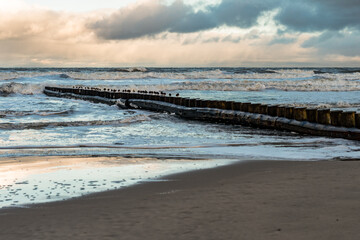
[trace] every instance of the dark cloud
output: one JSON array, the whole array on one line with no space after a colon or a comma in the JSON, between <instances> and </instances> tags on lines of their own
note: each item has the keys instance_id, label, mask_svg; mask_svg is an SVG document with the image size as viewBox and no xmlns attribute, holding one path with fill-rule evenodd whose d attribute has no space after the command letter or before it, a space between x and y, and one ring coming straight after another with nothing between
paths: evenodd
<instances>
[{"instance_id":1,"label":"dark cloud","mask_svg":"<svg viewBox=\"0 0 360 240\"><path fill-rule=\"evenodd\" d=\"M308 48L315 48L320 54L325 55L330 54L347 56L352 57L356 56L360 56L360 44L359 46L360 38L360 31L344 32L331 31L327 31L320 35L321 36L311 38L303 43L301 47Z\"/></svg>"},{"instance_id":2,"label":"dark cloud","mask_svg":"<svg viewBox=\"0 0 360 240\"><path fill-rule=\"evenodd\" d=\"M94 30L99 37L106 39L129 39L152 35L167 31L179 33L187 33L200 31L215 28L223 25L234 26L242 28L248 28L256 24L258 17L265 11L270 10L275 7L277 0L272 1L254 0L224 0L219 4L215 6L209 7L204 11L195 11L191 6L187 5L181 0L177 0L170 5L164 5L159 1L153 1L145 2L134 7L120 10L110 16L90 24L90 28Z\"/></svg>"},{"instance_id":3,"label":"dark cloud","mask_svg":"<svg viewBox=\"0 0 360 240\"><path fill-rule=\"evenodd\" d=\"M223 0L217 5L208 7L202 11L195 11L190 5L186 5L182 0L177 0L169 5L165 5L159 0L138 3L135 7L121 9L115 13L89 25L100 38L109 39L129 39L155 35L162 32L188 33L201 31L211 29L225 25L243 28L249 28L256 25L259 17L266 12L277 9L278 11L274 18L276 22L285 26L287 30L302 32L325 31L325 30L336 31L346 28L356 28L360 29L360 7L359 0L303 0L299 1L287 0Z\"/></svg>"},{"instance_id":4,"label":"dark cloud","mask_svg":"<svg viewBox=\"0 0 360 240\"><path fill-rule=\"evenodd\" d=\"M100 37L107 39L128 39L137 38L148 35L153 35L165 31L178 23L179 19L184 19L192 9L188 6L184 5L182 1L175 1L172 5L168 6L163 5L156 1L151 2L149 1L132 8L122 9L108 17L107 17L90 25Z\"/></svg>"},{"instance_id":5,"label":"dark cloud","mask_svg":"<svg viewBox=\"0 0 360 240\"><path fill-rule=\"evenodd\" d=\"M218 26L216 19L211 17L210 13L200 12L195 13L191 11L186 14L184 18L180 19L178 19L171 27L170 25L168 29L164 29L171 32L186 33L194 32L214 28Z\"/></svg>"},{"instance_id":6,"label":"dark cloud","mask_svg":"<svg viewBox=\"0 0 360 240\"><path fill-rule=\"evenodd\" d=\"M312 0L292 1L288 1L282 1L283 5L280 7L280 11L275 18L278 22L293 30L302 32L306 31L307 32L329 30L340 30L349 27L353 27L360 28L360 4L359 0Z\"/></svg>"},{"instance_id":7,"label":"dark cloud","mask_svg":"<svg viewBox=\"0 0 360 240\"><path fill-rule=\"evenodd\" d=\"M223 0L220 5L216 6L217 7L212 8L212 15L218 19L218 24L221 25L235 26L243 28L247 28L251 27L255 25L259 16L264 12L271 10L277 7L278 0Z\"/></svg>"}]
</instances>

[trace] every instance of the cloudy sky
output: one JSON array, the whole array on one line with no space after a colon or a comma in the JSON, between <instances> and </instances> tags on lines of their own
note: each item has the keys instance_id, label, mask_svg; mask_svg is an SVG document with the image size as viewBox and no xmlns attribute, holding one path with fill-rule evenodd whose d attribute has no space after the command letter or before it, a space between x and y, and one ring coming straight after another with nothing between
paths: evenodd
<instances>
[{"instance_id":1,"label":"cloudy sky","mask_svg":"<svg viewBox=\"0 0 360 240\"><path fill-rule=\"evenodd\" d=\"M291 66L360 66L360 0L209 0L52 0L0 0L0 67L47 67L76 67L87 66L91 67L140 66Z\"/></svg>"}]
</instances>

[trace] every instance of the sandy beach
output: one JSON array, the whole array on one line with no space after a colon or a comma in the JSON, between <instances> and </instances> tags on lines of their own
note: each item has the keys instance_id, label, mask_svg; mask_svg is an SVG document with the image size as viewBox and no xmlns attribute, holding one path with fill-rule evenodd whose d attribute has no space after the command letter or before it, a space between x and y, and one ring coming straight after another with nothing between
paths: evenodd
<instances>
[{"instance_id":1,"label":"sandy beach","mask_svg":"<svg viewBox=\"0 0 360 240\"><path fill-rule=\"evenodd\" d=\"M0 239L359 239L360 235L359 225L360 219L360 179L359 174L360 162L354 161L287 162L281 161L252 161L211 169L189 172L170 176L164 181L149 182L119 190L90 195L66 201L35 205L28 208L0 209Z\"/></svg>"}]
</instances>

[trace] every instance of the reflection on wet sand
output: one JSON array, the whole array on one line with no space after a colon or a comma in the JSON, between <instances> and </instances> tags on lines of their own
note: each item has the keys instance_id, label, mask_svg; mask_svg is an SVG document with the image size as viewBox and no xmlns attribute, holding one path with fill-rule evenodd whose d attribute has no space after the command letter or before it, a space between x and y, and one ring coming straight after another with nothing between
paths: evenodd
<instances>
[{"instance_id":1,"label":"reflection on wet sand","mask_svg":"<svg viewBox=\"0 0 360 240\"><path fill-rule=\"evenodd\" d=\"M168 174L196 169L200 169L223 165L230 161L209 160L193 161L185 160L161 160L150 158L99 157L83 156L48 156L46 157L32 157L2 158L0 162L0 207L23 206L27 204L62 200L80 196L91 193L115 189L145 181L153 180L157 178Z\"/></svg>"}]
</instances>

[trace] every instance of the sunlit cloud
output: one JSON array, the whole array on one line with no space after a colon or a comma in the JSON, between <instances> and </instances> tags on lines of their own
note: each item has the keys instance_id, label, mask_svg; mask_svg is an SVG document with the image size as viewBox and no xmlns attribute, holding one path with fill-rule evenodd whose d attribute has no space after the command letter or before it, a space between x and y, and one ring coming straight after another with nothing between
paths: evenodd
<instances>
[{"instance_id":1,"label":"sunlit cloud","mask_svg":"<svg viewBox=\"0 0 360 240\"><path fill-rule=\"evenodd\" d=\"M98 36L105 39L128 39L154 35L163 32L189 33L207 30L217 28L224 25L244 28L248 28L256 25L257 20L262 13L273 9L276 5L268 1L257 0L247 1L223 0L220 4L213 6L209 6L203 10L195 11L193 7L184 3L182 0L177 0L169 5L165 5L159 0L145 1L127 8L121 9L109 16L97 21L90 25L90 28L94 29Z\"/></svg>"},{"instance_id":2,"label":"sunlit cloud","mask_svg":"<svg viewBox=\"0 0 360 240\"><path fill-rule=\"evenodd\" d=\"M360 11L356 0L321 0L296 2L288 0L234 0L192 1L182 0L162 1L158 0L148 1L129 1L128 5L105 11L101 9L89 12L67 11L60 11L26 1L14 0L0 0L0 65L5 66L142 66L289 66L310 66L320 64L355 66L359 64L360 50L357 43L360 39L360 15L354 13Z\"/></svg>"}]
</instances>

